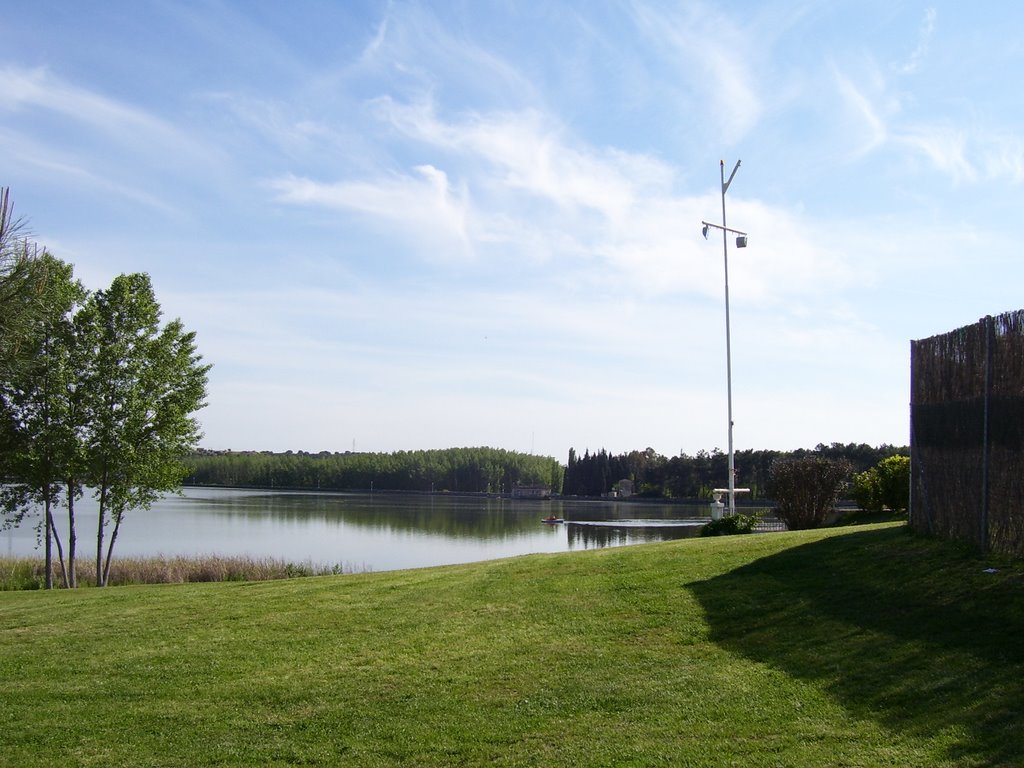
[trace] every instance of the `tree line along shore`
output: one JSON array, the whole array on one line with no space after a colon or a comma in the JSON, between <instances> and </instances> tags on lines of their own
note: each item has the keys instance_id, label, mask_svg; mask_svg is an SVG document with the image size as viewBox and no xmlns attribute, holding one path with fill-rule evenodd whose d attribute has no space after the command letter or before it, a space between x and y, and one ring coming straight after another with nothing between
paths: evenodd
<instances>
[{"instance_id":1,"label":"tree line along shore","mask_svg":"<svg viewBox=\"0 0 1024 768\"><path fill-rule=\"evenodd\" d=\"M196 451L184 460L188 470L184 482L189 485L352 491L377 491L510 494L517 486L545 486L564 496L600 497L611 493L623 479L629 481L635 495L642 498L675 499L708 498L712 489L726 484L728 456L719 450L667 457L650 448L615 455L603 449L581 455L571 448L565 465L554 458L492 448L476 447L377 453L339 452ZM734 452L738 486L750 488L750 500L764 499L772 466L776 461L811 457L848 461L854 472L864 472L890 456L910 455L907 447L833 443L795 451L745 450Z\"/></svg>"}]
</instances>

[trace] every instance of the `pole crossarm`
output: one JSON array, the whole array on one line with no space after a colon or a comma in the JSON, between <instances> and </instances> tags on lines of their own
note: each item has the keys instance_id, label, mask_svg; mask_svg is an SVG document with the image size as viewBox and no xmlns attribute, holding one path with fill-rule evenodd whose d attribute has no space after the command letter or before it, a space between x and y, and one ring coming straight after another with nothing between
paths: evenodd
<instances>
[{"instance_id":1,"label":"pole crossarm","mask_svg":"<svg viewBox=\"0 0 1024 768\"><path fill-rule=\"evenodd\" d=\"M748 233L731 228L716 224L705 221L700 222L705 226L732 233L740 235L747 236Z\"/></svg>"},{"instance_id":2,"label":"pole crossarm","mask_svg":"<svg viewBox=\"0 0 1024 768\"><path fill-rule=\"evenodd\" d=\"M726 193L733 180L738 169L740 167L741 161L738 159L727 181L722 181L722 192L723 198ZM724 160L719 162L722 168L723 178L724 176Z\"/></svg>"}]
</instances>

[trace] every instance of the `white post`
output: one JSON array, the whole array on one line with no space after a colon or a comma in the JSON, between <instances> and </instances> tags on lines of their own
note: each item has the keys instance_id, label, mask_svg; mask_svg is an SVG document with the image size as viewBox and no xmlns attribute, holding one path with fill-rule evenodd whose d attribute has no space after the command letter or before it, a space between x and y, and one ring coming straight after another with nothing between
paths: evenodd
<instances>
[{"instance_id":1,"label":"white post","mask_svg":"<svg viewBox=\"0 0 1024 768\"><path fill-rule=\"evenodd\" d=\"M725 194L740 165L738 159L727 182L724 176L724 160L720 161L722 206L722 223L725 290L726 338L727 366L728 443L728 515L735 515L735 477L734 454L732 396L731 351L731 339L728 272L728 233L726 217Z\"/></svg>"}]
</instances>

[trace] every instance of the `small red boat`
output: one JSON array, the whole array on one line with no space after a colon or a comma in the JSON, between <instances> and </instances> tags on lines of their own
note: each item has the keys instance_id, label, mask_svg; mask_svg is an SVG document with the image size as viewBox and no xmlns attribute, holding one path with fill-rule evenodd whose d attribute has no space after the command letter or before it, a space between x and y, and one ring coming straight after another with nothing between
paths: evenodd
<instances>
[{"instance_id":1,"label":"small red boat","mask_svg":"<svg viewBox=\"0 0 1024 768\"><path fill-rule=\"evenodd\" d=\"M544 518L540 522L547 524L559 524L564 523L564 518L560 518L552 516Z\"/></svg>"}]
</instances>

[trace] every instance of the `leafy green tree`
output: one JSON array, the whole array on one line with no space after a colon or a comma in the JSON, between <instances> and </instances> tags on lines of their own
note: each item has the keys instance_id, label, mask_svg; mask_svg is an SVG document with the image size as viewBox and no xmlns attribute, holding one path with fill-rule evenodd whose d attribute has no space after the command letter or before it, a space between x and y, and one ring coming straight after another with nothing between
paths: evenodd
<instances>
[{"instance_id":1,"label":"leafy green tree","mask_svg":"<svg viewBox=\"0 0 1024 768\"><path fill-rule=\"evenodd\" d=\"M854 475L852 495L859 506L866 511L881 512L886 509L898 514L905 513L909 507L910 461L909 457L896 455L882 460L874 467Z\"/></svg>"},{"instance_id":2,"label":"leafy green tree","mask_svg":"<svg viewBox=\"0 0 1024 768\"><path fill-rule=\"evenodd\" d=\"M844 459L829 459L817 457L804 457L795 459L780 459L773 464L768 486L768 496L776 502L776 512L790 530L807 529L821 526L834 505L841 487L851 470L851 463Z\"/></svg>"},{"instance_id":3,"label":"leafy green tree","mask_svg":"<svg viewBox=\"0 0 1024 768\"><path fill-rule=\"evenodd\" d=\"M79 374L89 426L89 441L86 455L89 484L96 489L99 509L97 536L97 585L106 584L115 543L126 512L138 508L147 509L163 493L179 489L188 470L182 459L192 451L200 436L199 425L193 414L205 404L208 365L203 365L196 349L194 332L187 332L177 318L160 328L160 310L148 275L138 273L116 277L108 290L95 292L76 317L76 330L83 368ZM105 553L105 529L112 523Z\"/></svg>"},{"instance_id":4,"label":"leafy green tree","mask_svg":"<svg viewBox=\"0 0 1024 768\"><path fill-rule=\"evenodd\" d=\"M72 267L44 252L38 260L48 276L40 296L40 312L34 313L33 322L25 329L22 342L25 360L0 381L0 410L3 414L5 451L4 471L10 480L2 489L2 501L7 524L18 525L28 512L41 505L43 512L46 587L52 588L52 546L56 543L64 584L71 587L74 582L74 548L69 549L69 561L65 563L63 549L54 524L53 513L63 485L69 495L69 508L73 517L73 499L82 492L80 486L71 480L80 432L72 417L71 401L74 390L75 372L70 353L73 343L71 312L84 296L84 289L73 277Z\"/></svg>"}]
</instances>

